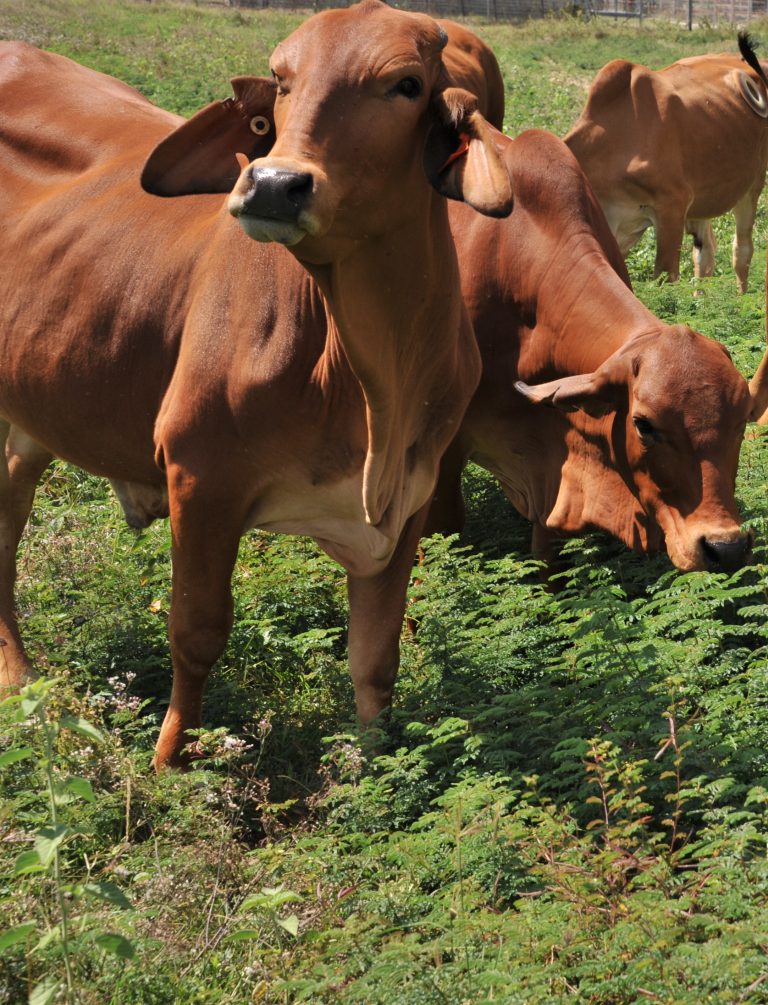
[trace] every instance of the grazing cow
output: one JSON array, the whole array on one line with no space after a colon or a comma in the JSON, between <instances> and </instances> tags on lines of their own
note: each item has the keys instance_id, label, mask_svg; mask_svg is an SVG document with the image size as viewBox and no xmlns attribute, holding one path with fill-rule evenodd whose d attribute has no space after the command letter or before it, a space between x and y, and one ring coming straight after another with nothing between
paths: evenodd
<instances>
[{"instance_id":1,"label":"grazing cow","mask_svg":"<svg viewBox=\"0 0 768 1005\"><path fill-rule=\"evenodd\" d=\"M2 46L0 88L5 113L0 124L0 204L4 224L0 255L0 422L7 460L0 479L0 619L6 686L18 686L29 671L12 608L16 545L26 522L37 480L54 455L114 481L130 522L139 527L169 512L172 532L173 590L169 630L174 673L170 705L156 747L156 766L183 764L188 731L199 724L204 683L229 634L232 618L231 576L240 537L249 527L311 536L347 569L350 601L349 658L360 719L371 721L391 700L408 575L443 450L453 437L479 377L480 359L463 302L444 194L489 213L506 214L512 206L511 182L473 95L448 85L441 56L446 36L433 19L369 1L312 16L274 50L271 78L235 77L233 98L212 104L187 122L156 108L124 84L23 44Z\"/></svg>"},{"instance_id":2,"label":"grazing cow","mask_svg":"<svg viewBox=\"0 0 768 1005\"><path fill-rule=\"evenodd\" d=\"M747 386L721 345L683 326L662 323L634 297L620 252L579 165L564 143L547 132L529 131L504 142L503 153L515 189L515 208L505 221L484 220L455 204L449 214L461 265L462 289L481 351L484 371L457 438L444 456L436 494L425 532L459 530L464 520L459 475L468 458L492 472L517 510L534 525L533 542L536 557L550 559L553 539L595 528L607 531L635 550L649 553L665 546L673 563L681 570L732 570L748 560L752 540L742 532L733 493L739 450L751 403Z\"/></svg>"},{"instance_id":3,"label":"grazing cow","mask_svg":"<svg viewBox=\"0 0 768 1005\"><path fill-rule=\"evenodd\" d=\"M707 55L683 59L658 72L623 60L614 60L601 69L593 81L584 111L565 139L586 173L624 255L650 225L656 230L655 276L666 272L670 281L679 279L680 252L685 232L693 235L695 276L711 276L714 268L715 242L710 220L733 209L736 225L733 247L733 263L740 291L745 293L753 250L752 229L768 163L768 83L748 37L742 33L738 40L743 59L731 54Z\"/></svg>"}]
</instances>

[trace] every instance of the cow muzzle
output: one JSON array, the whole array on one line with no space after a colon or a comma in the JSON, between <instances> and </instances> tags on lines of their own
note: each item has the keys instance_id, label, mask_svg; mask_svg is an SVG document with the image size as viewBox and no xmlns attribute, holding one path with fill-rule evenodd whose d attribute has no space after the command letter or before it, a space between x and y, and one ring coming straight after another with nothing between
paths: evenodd
<instances>
[{"instance_id":1,"label":"cow muzzle","mask_svg":"<svg viewBox=\"0 0 768 1005\"><path fill-rule=\"evenodd\" d=\"M295 245L307 235L315 233L318 227L311 211L315 185L314 175L308 171L292 170L285 167L254 163L245 168L228 201L229 212L238 219L245 232L253 239L263 242L276 242L288 246Z\"/></svg>"},{"instance_id":2,"label":"cow muzzle","mask_svg":"<svg viewBox=\"0 0 768 1005\"><path fill-rule=\"evenodd\" d=\"M752 560L753 534L749 532L732 539L721 540L704 537L700 539L699 545L708 571L728 573L736 571Z\"/></svg>"}]
</instances>

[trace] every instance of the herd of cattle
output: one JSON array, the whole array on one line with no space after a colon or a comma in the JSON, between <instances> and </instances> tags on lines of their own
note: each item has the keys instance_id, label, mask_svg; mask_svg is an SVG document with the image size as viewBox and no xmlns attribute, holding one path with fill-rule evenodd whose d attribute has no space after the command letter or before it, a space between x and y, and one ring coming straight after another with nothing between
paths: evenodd
<instances>
[{"instance_id":1,"label":"herd of cattle","mask_svg":"<svg viewBox=\"0 0 768 1005\"><path fill-rule=\"evenodd\" d=\"M752 251L751 230L768 160L768 82L745 37L741 55L688 58L659 73L617 60L598 73L583 114L564 142L541 130L502 135L504 84L493 53L464 27L367 1L312 16L275 49L270 78L234 77L233 96L184 121L114 79L21 43L5 43L0 54L0 205L4 222L0 274L0 426L6 461L0 470L0 632L5 644L0 686L17 688L30 674L14 613L15 556L40 476L55 456L110 479L131 526L171 515L174 584L169 629L174 671L170 706L156 747L156 766L182 764L188 731L199 725L204 684L231 631L231 579L240 537L249 527L310 536L348 572L349 658L359 718L368 723L391 702L408 581L419 539L426 532L456 529L462 521L461 470L470 458L493 473L516 508L533 524L533 552L546 559L556 538L599 527L638 551L665 550L678 569L735 570L750 559L751 537L743 533L733 490L744 426L768 407L768 363L763 363L749 388L722 346L683 325L665 325L635 298L622 256L648 225L656 228L658 270L676 279L684 232L693 233L697 276L713 271L712 216L735 210L734 268L744 290Z\"/></svg>"}]
</instances>

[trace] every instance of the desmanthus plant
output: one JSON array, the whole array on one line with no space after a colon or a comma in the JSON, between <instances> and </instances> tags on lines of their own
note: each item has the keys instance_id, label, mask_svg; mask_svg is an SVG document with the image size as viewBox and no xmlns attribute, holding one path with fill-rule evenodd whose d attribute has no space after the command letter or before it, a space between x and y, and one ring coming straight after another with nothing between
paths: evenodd
<instances>
[{"instance_id":1,"label":"desmanthus plant","mask_svg":"<svg viewBox=\"0 0 768 1005\"><path fill-rule=\"evenodd\" d=\"M26 954L29 1005L47 1005L59 998L72 1005L78 1000L76 958L85 944L128 961L135 955L132 943L119 933L101 929L102 919L91 916L87 908L88 900L125 910L131 907L128 897L112 882L93 878L87 856L78 868L68 850L77 835L75 807L81 800L92 804L97 798L89 779L60 770L59 745L71 733L98 745L104 741L101 732L85 719L55 707L56 680L39 679L2 702L5 727L19 727L16 733L29 733L29 746L12 744L0 753L0 770L9 770L25 761L34 763L27 780L38 778L38 791L47 812L35 831L23 835L33 846L16 856L11 875L18 883L34 883L39 901L39 917L15 925L0 934L0 951L22 946Z\"/></svg>"}]
</instances>

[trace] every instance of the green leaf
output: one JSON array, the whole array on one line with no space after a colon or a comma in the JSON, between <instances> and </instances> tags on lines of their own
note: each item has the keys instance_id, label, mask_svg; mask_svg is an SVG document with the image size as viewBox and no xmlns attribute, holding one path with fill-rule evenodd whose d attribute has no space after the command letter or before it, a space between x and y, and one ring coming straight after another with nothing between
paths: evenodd
<instances>
[{"instance_id":1,"label":"green leaf","mask_svg":"<svg viewBox=\"0 0 768 1005\"><path fill-rule=\"evenodd\" d=\"M84 893L92 897L112 904L122 909L132 909L133 905L123 891L113 883L106 881L100 882L91 882L84 884L83 889Z\"/></svg>"},{"instance_id":2,"label":"green leaf","mask_svg":"<svg viewBox=\"0 0 768 1005\"><path fill-rule=\"evenodd\" d=\"M53 943L57 943L61 941L61 929L60 925L54 925L44 934L33 948L32 952L35 953L40 952Z\"/></svg>"},{"instance_id":3,"label":"green leaf","mask_svg":"<svg viewBox=\"0 0 768 1005\"><path fill-rule=\"evenodd\" d=\"M246 911L256 909L263 909L274 910L288 903L294 903L301 902L302 898L297 894L291 891L284 890L280 887L271 888L267 887L260 894L253 894L247 897L241 906L241 911Z\"/></svg>"},{"instance_id":4,"label":"green leaf","mask_svg":"<svg viewBox=\"0 0 768 1005\"><path fill-rule=\"evenodd\" d=\"M26 697L22 696L20 704L22 712L25 717L28 717L36 713L43 704L43 699L39 697L35 698Z\"/></svg>"},{"instance_id":5,"label":"green leaf","mask_svg":"<svg viewBox=\"0 0 768 1005\"><path fill-rule=\"evenodd\" d=\"M118 934L110 933L105 933L100 935L95 936L94 941L99 948L123 959L132 959L136 953L133 944L128 940Z\"/></svg>"},{"instance_id":6,"label":"green leaf","mask_svg":"<svg viewBox=\"0 0 768 1005\"><path fill-rule=\"evenodd\" d=\"M228 937L228 941L243 941L261 938L262 933L260 930L250 929L242 929L232 933Z\"/></svg>"},{"instance_id":7,"label":"green leaf","mask_svg":"<svg viewBox=\"0 0 768 1005\"><path fill-rule=\"evenodd\" d=\"M63 715L60 719L61 726L79 734L98 743L104 742L104 735L94 726L89 722L81 717L75 717L68 715Z\"/></svg>"},{"instance_id":8,"label":"green leaf","mask_svg":"<svg viewBox=\"0 0 768 1005\"><path fill-rule=\"evenodd\" d=\"M35 849L43 866L47 866L53 859L57 849L68 835L72 833L69 827L62 825L57 825L53 827L42 828L38 833L35 840Z\"/></svg>"},{"instance_id":9,"label":"green leaf","mask_svg":"<svg viewBox=\"0 0 768 1005\"><path fill-rule=\"evenodd\" d=\"M288 932L295 938L298 936L299 920L296 915L291 915L286 918L277 920L278 925Z\"/></svg>"},{"instance_id":10,"label":"green leaf","mask_svg":"<svg viewBox=\"0 0 768 1005\"><path fill-rule=\"evenodd\" d=\"M59 990L60 984L59 980L52 976L48 976L38 983L30 993L28 1001L30 1005L49 1005Z\"/></svg>"},{"instance_id":11,"label":"green leaf","mask_svg":"<svg viewBox=\"0 0 768 1005\"><path fill-rule=\"evenodd\" d=\"M30 850L23 852L16 858L13 870L13 876L46 871L46 865L42 864L38 852L31 848Z\"/></svg>"},{"instance_id":12,"label":"green leaf","mask_svg":"<svg viewBox=\"0 0 768 1005\"><path fill-rule=\"evenodd\" d=\"M20 761L29 757L34 756L34 751L30 748L14 748L0 753L0 767Z\"/></svg>"},{"instance_id":13,"label":"green leaf","mask_svg":"<svg viewBox=\"0 0 768 1005\"><path fill-rule=\"evenodd\" d=\"M77 797L89 802L95 802L96 798L90 782L86 779L76 776L72 776L63 784L63 789Z\"/></svg>"},{"instance_id":14,"label":"green leaf","mask_svg":"<svg viewBox=\"0 0 768 1005\"><path fill-rule=\"evenodd\" d=\"M13 927L0 934L0 952L20 942L25 941L28 936L36 929L36 922L28 922Z\"/></svg>"}]
</instances>

